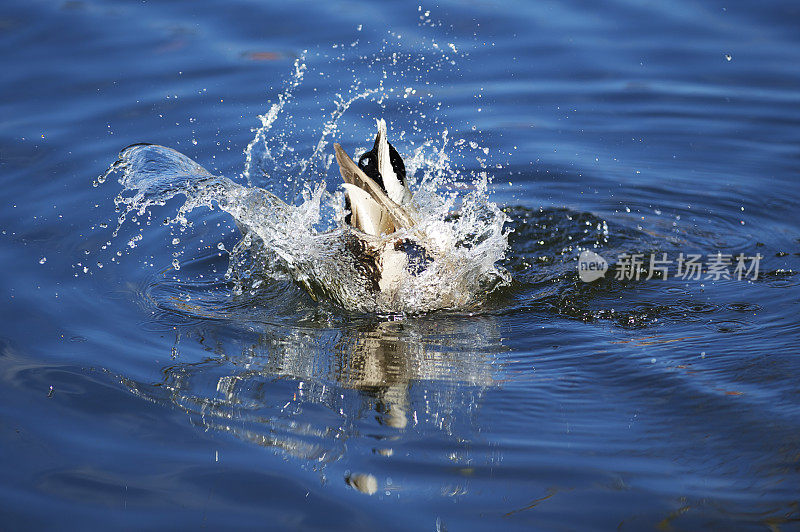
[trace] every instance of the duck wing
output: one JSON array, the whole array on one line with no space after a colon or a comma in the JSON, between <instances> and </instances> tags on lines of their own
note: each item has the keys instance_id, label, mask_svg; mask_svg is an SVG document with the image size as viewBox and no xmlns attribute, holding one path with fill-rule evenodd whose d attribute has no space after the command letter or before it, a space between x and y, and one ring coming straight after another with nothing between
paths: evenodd
<instances>
[{"instance_id":1,"label":"duck wing","mask_svg":"<svg viewBox=\"0 0 800 532\"><path fill-rule=\"evenodd\" d=\"M366 175L338 144L334 144L335 154L340 171L345 184L345 189L350 205L352 215L351 224L366 233L377 236L413 227L416 223L407 209L393 201L373 179Z\"/></svg>"},{"instance_id":2,"label":"duck wing","mask_svg":"<svg viewBox=\"0 0 800 532\"><path fill-rule=\"evenodd\" d=\"M394 233L396 229L392 219L389 215L387 210L382 207L365 191L355 185L348 183L344 183L343 187L347 196L349 208L351 212L349 223L363 232L375 236Z\"/></svg>"}]
</instances>

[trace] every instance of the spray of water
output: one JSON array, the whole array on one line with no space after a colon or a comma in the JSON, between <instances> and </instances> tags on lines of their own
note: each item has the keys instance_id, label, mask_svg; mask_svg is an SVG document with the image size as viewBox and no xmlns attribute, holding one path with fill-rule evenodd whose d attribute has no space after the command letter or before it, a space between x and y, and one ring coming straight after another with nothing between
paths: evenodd
<instances>
[{"instance_id":1,"label":"spray of water","mask_svg":"<svg viewBox=\"0 0 800 532\"><path fill-rule=\"evenodd\" d=\"M127 147L99 181L115 174L123 190L115 199L120 215L114 237L128 219L138 217L178 196L186 198L168 224L187 224L194 208L219 208L233 217L243 236L230 252L229 267L225 277L233 286L232 296L274 279L290 278L317 300L331 301L348 310L385 313L415 313L443 309L471 309L481 304L488 293L511 280L505 270L496 264L503 259L508 243L505 214L488 199L489 178L485 171L461 176L450 163L447 130L415 147L405 158L419 224L409 231L381 237L375 246L406 240L422 246L427 252L426 268L411 272L386 290L375 290L375 284L359 260L362 239L343 221L346 214L341 190L328 191L327 181L338 187L338 172L330 168L333 160L330 144L341 134L340 120L356 101L383 105L393 91L385 89L382 77L375 87L365 88L355 80L346 96L336 95L330 115L324 120L318 140L303 156L274 124L281 119L293 123L287 109L297 88L301 86L307 68L302 57L296 60L290 80L266 113L259 116L260 124L245 151L244 170L238 182L212 173L179 152L162 146L142 144ZM468 187L469 193L456 192Z\"/></svg>"}]
</instances>

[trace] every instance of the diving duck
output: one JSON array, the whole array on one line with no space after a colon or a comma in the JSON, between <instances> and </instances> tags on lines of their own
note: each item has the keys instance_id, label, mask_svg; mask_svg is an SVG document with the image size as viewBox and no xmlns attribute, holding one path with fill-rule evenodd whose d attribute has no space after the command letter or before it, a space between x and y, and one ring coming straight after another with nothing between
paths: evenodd
<instances>
[{"instance_id":1,"label":"diving duck","mask_svg":"<svg viewBox=\"0 0 800 532\"><path fill-rule=\"evenodd\" d=\"M408 187L405 166L402 158L395 148L388 142L385 121L381 119L376 122L378 130L372 150L362 154L357 165L338 144L334 144L335 154L344 183L346 209L350 212L345 216L345 222L354 228L359 241L353 250L373 283L373 288L382 292L388 291L410 275L416 275L423 270L431 260L425 248L410 238L409 232L417 223L415 210L412 204L412 194ZM385 238L400 231L398 238Z\"/></svg>"}]
</instances>

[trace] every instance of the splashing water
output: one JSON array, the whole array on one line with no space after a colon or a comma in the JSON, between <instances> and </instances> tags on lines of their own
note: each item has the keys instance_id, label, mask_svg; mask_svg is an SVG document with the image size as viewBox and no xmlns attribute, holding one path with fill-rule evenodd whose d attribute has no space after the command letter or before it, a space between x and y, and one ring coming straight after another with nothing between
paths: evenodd
<instances>
[{"instance_id":1,"label":"splashing water","mask_svg":"<svg viewBox=\"0 0 800 532\"><path fill-rule=\"evenodd\" d=\"M266 281L290 278L317 300L330 300L350 311L390 313L413 313L444 309L471 309L479 305L492 290L511 281L507 272L495 263L503 259L508 244L507 217L488 197L489 178L485 172L472 175L471 192L460 195L453 189L458 179L447 154L447 130L443 131L441 144L430 140L417 147L406 160L418 219L417 227L377 239L376 247L407 240L424 247L430 260L422 270L404 276L388 290L375 290L373 281L358 260L358 251L364 247L359 235L346 223L342 191L327 192L325 181L333 159L328 146L339 130L339 121L354 102L369 99L380 101L387 96L381 88L364 89L355 84L348 99L337 94L335 109L322 129L322 135L307 158L295 158L290 164L296 171L265 171L266 163L281 165L281 156L289 157L288 142L267 134L302 81L305 68L301 58L296 62L293 75L286 88L266 114L259 117L261 124L247 148L243 178L249 187L212 173L177 151L159 145L139 144L126 148L98 182L116 173L123 190L115 200L120 215L114 237L129 217L143 217L152 207L162 206L177 195L186 197L175 216L166 223L189 225L188 213L198 207L219 208L233 217L243 236L230 252L229 268L224 278L232 282L234 295L259 287ZM256 166L264 173L265 187L254 186ZM283 198L277 196L283 184ZM418 187L412 186L418 175Z\"/></svg>"}]
</instances>

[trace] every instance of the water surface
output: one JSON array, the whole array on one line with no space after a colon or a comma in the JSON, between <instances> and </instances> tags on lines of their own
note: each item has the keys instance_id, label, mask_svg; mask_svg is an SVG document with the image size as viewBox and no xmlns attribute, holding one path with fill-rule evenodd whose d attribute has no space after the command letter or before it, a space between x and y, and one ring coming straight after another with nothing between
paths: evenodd
<instances>
[{"instance_id":1,"label":"water surface","mask_svg":"<svg viewBox=\"0 0 800 532\"><path fill-rule=\"evenodd\" d=\"M275 4L239 0L221 5L203 2L8 2L0 20L3 78L0 102L0 166L5 200L0 213L3 309L0 357L1 520L3 528L117 526L128 528L483 529L792 529L798 522L800 419L797 354L800 251L797 172L800 125L798 8L794 4L617 2L381 4L357 2ZM124 190L114 177L92 187L125 146L143 141L168 146L244 187L263 187L298 205L306 183L321 183L334 195L339 181L330 143L341 142L352 154L370 146L376 116L388 119L397 150L420 163L419 181L440 169L444 193L473 194L479 174L491 177L486 198L507 215L508 247L499 265L511 278L469 307L421 313L357 313L330 301L313 299L289 277L255 275L242 284L224 277L240 231L227 211L202 207L180 214L180 196L117 225L116 197ZM613 279L623 253L762 256L758 279L677 279ZM582 283L576 261L584 248L602 255L613 268L601 281Z\"/></svg>"}]
</instances>

